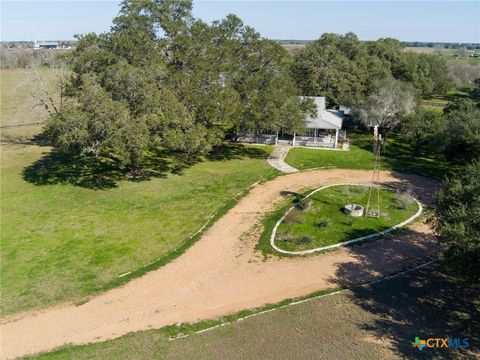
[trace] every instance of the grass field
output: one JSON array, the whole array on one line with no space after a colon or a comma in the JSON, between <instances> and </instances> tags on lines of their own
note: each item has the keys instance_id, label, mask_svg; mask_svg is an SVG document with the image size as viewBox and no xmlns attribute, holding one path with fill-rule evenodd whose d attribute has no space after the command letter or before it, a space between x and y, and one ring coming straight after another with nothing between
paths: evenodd
<instances>
[{"instance_id":1,"label":"grass field","mask_svg":"<svg viewBox=\"0 0 480 360\"><path fill-rule=\"evenodd\" d=\"M38 123L44 121L47 115L46 111L41 107L36 105L36 101L32 95L39 93L37 82L33 70L27 69L0 69L0 91L1 95L0 108L0 126L13 126L17 125ZM55 71L47 68L42 68L39 73L41 78L43 79L49 92L55 93L56 75Z\"/></svg>"},{"instance_id":2,"label":"grass field","mask_svg":"<svg viewBox=\"0 0 480 360\"><path fill-rule=\"evenodd\" d=\"M66 300L77 301L96 292L118 284L118 276L143 266L159 258L168 257L171 251L179 247L217 211L232 203L232 198L256 181L277 174L265 161L272 148L229 146L204 161L194 162L165 155L156 159L157 170L154 176L143 181L124 181L119 173L108 164L77 159L66 159L54 153L48 148L29 143L29 139L40 127L25 127L2 129L1 196L1 231L2 314L42 307Z\"/></svg>"},{"instance_id":3,"label":"grass field","mask_svg":"<svg viewBox=\"0 0 480 360\"><path fill-rule=\"evenodd\" d=\"M480 290L477 286L465 287L455 278L446 275L440 266L433 266L367 287L358 288L339 294L320 298L260 315L202 333L169 342L168 332L162 329L133 333L111 341L81 346L67 346L60 350L38 356L33 359L181 359L250 359L254 358L283 359L313 358L318 359L394 359L417 358L420 352L411 345L415 336L428 336L435 334L469 337L471 346L466 350L448 349L428 349L422 353L422 357L470 359L477 357L480 350L480 313L477 302L480 295Z\"/></svg>"},{"instance_id":4,"label":"grass field","mask_svg":"<svg viewBox=\"0 0 480 360\"><path fill-rule=\"evenodd\" d=\"M289 164L301 170L317 168L338 168L361 169L373 169L374 157L372 151L372 135L367 133L353 132L348 132L347 135L351 140L350 151L327 151L315 149L297 148L290 150L285 160ZM383 152L381 168L385 170L391 170L440 178L449 170L449 165L443 161L428 154L423 154L415 153L411 148L396 137L392 136L388 140L385 154Z\"/></svg>"},{"instance_id":5,"label":"grass field","mask_svg":"<svg viewBox=\"0 0 480 360\"><path fill-rule=\"evenodd\" d=\"M359 204L366 206L370 190L366 187L354 186L335 186L317 192L301 203L307 207L302 209L297 205L285 218L277 229L276 244L279 248L289 251L301 251L334 244L379 232L398 224L415 214L419 206L410 198L386 189L380 191L380 217L352 217L347 215L342 211L345 204ZM372 196L375 204L377 197L375 191Z\"/></svg>"},{"instance_id":6,"label":"grass field","mask_svg":"<svg viewBox=\"0 0 480 360\"><path fill-rule=\"evenodd\" d=\"M420 103L421 108L442 112L447 103L456 99L471 99L478 100L477 95L474 91L473 86L466 86L459 88L448 91L445 95L435 95L423 98Z\"/></svg>"},{"instance_id":7,"label":"grass field","mask_svg":"<svg viewBox=\"0 0 480 360\"><path fill-rule=\"evenodd\" d=\"M405 51L417 53L436 54L440 55L446 58L448 61L463 62L480 63L480 58L475 58L469 56L475 53L480 53L480 50L465 50L465 57L455 57L454 55L458 53L458 49L450 49L444 48L436 49L432 47L405 47Z\"/></svg>"}]
</instances>

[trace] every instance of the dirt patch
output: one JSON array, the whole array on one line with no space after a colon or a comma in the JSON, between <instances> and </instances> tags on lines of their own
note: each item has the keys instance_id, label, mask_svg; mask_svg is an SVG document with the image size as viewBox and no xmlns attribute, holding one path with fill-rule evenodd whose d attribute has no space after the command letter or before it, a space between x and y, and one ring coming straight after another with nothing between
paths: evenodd
<instances>
[{"instance_id":1,"label":"dirt patch","mask_svg":"<svg viewBox=\"0 0 480 360\"><path fill-rule=\"evenodd\" d=\"M372 172L360 170L318 170L286 175L257 186L203 235L201 239L182 256L163 267L116 289L107 292L80 306L64 305L33 313L20 314L13 318L3 319L1 344L2 348L1 358L10 358L48 350L67 343L78 344L115 338L132 331L144 330L152 327L159 328L172 323L193 322L208 319L292 297L302 296L321 289L366 281L381 274L386 274L419 262L437 252L435 242L427 226L417 223L412 225L409 231L370 243L316 256L280 259L273 256L265 261L258 261L258 254L253 251L259 235L241 237L246 233L252 234L252 229L266 212L272 211L282 199L282 192L299 190L337 182L352 182L369 183ZM436 185L433 181L417 176L382 172L381 179L384 185L394 186L411 189L413 195L426 204L431 202Z\"/></svg>"}]
</instances>

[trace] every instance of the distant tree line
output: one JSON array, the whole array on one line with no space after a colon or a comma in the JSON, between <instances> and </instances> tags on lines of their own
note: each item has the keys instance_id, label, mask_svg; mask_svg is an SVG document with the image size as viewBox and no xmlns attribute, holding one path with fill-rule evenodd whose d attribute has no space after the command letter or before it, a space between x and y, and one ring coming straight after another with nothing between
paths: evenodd
<instances>
[{"instance_id":1,"label":"distant tree line","mask_svg":"<svg viewBox=\"0 0 480 360\"><path fill-rule=\"evenodd\" d=\"M440 42L426 42L412 41L414 42L400 41L401 45L405 47L423 47L434 48L439 46L446 49L460 49L465 48L471 50L480 49L480 43L462 43ZM306 40L284 39L279 39L278 42L282 44L307 44L313 42L313 40ZM361 42L367 42L369 41L363 40Z\"/></svg>"},{"instance_id":2,"label":"distant tree line","mask_svg":"<svg viewBox=\"0 0 480 360\"><path fill-rule=\"evenodd\" d=\"M412 42L407 42L403 41L405 42L401 42L402 45L408 47L428 47L433 48L437 46L442 46L443 48L450 49L457 49L466 48L471 50L474 49L480 49L480 44L478 43L461 43L439 42L420 42L416 41Z\"/></svg>"}]
</instances>

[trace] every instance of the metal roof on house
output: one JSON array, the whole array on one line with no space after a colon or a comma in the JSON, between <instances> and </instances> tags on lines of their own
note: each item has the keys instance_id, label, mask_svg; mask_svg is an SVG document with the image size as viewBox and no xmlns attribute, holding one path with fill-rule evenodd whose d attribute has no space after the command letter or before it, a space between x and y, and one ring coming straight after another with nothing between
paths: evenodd
<instances>
[{"instance_id":1,"label":"metal roof on house","mask_svg":"<svg viewBox=\"0 0 480 360\"><path fill-rule=\"evenodd\" d=\"M335 110L327 110L325 104L325 97L305 97L313 99L317 107L317 117L309 117L305 120L305 124L307 128L325 129L336 129L340 130L342 128L343 120L343 115L341 111Z\"/></svg>"}]
</instances>

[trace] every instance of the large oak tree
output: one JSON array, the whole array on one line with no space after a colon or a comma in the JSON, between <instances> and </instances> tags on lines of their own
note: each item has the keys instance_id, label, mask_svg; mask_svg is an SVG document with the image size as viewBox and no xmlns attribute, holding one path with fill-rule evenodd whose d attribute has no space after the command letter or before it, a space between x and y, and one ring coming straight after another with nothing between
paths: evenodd
<instances>
[{"instance_id":1,"label":"large oak tree","mask_svg":"<svg viewBox=\"0 0 480 360\"><path fill-rule=\"evenodd\" d=\"M278 43L263 38L252 28L244 25L236 16L230 15L225 19L208 24L194 17L191 12L193 2L186 0L123 0L119 15L114 19L112 29L107 33L82 35L71 59L72 75L66 90L67 99L62 107L52 115L47 124L47 132L54 145L64 150L115 156L135 175L141 174L142 159L148 151L160 146L171 150L194 154L205 153L222 140L228 130L258 132L283 128L294 130L300 127L307 112L312 112L312 103L301 98L288 73L289 56Z\"/></svg>"}]
</instances>

